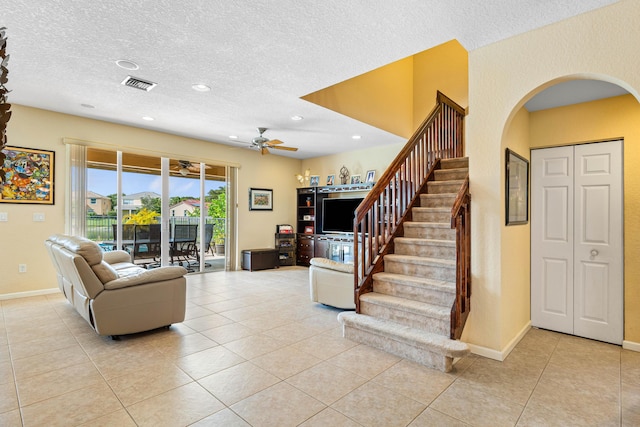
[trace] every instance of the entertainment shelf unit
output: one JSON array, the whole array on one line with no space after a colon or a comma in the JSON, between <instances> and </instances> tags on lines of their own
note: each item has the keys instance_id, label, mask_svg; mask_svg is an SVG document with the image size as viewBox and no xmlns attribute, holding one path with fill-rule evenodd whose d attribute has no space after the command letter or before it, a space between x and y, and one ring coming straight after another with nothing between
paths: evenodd
<instances>
[{"instance_id":1,"label":"entertainment shelf unit","mask_svg":"<svg viewBox=\"0 0 640 427\"><path fill-rule=\"evenodd\" d=\"M374 183L361 183L330 186L307 187L297 188L297 220L296 229L297 233L296 244L296 265L309 266L311 258L316 257L332 258L342 262L348 262L353 253L353 235L322 233L323 224L322 211L322 199L336 197L344 197L343 193L355 197L363 197L373 187Z\"/></svg>"}]
</instances>

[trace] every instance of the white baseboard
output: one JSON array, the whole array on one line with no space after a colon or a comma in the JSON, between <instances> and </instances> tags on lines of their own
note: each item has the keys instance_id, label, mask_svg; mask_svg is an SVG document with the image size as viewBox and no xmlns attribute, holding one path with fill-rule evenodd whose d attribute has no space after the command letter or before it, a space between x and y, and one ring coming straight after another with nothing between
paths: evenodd
<instances>
[{"instance_id":1,"label":"white baseboard","mask_svg":"<svg viewBox=\"0 0 640 427\"><path fill-rule=\"evenodd\" d=\"M626 349L631 351L640 352L640 343L629 341L624 340L622 345L623 349Z\"/></svg>"},{"instance_id":2,"label":"white baseboard","mask_svg":"<svg viewBox=\"0 0 640 427\"><path fill-rule=\"evenodd\" d=\"M51 288L47 289L32 291L20 292L16 293L4 294L0 294L0 300L7 300L21 298L37 296L46 295L52 294L60 292L60 288Z\"/></svg>"},{"instance_id":3,"label":"white baseboard","mask_svg":"<svg viewBox=\"0 0 640 427\"><path fill-rule=\"evenodd\" d=\"M471 353L488 358L499 361L504 361L510 353L520 341L524 337L531 327L531 322L529 321L514 338L510 341L508 345L501 350L496 350L468 343L466 344L469 346Z\"/></svg>"}]
</instances>

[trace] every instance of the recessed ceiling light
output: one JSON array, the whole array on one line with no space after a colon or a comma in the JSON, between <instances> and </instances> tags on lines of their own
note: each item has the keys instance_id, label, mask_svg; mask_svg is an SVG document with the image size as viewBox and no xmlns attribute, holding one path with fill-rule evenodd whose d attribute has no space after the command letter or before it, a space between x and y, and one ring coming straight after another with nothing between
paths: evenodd
<instances>
[{"instance_id":1,"label":"recessed ceiling light","mask_svg":"<svg viewBox=\"0 0 640 427\"><path fill-rule=\"evenodd\" d=\"M353 134L352 139L356 140L360 140L361 139L361 135L354 135Z\"/></svg>"},{"instance_id":2,"label":"recessed ceiling light","mask_svg":"<svg viewBox=\"0 0 640 427\"><path fill-rule=\"evenodd\" d=\"M291 120L295 121L299 121L304 119L304 117L299 115L295 115L291 117Z\"/></svg>"},{"instance_id":3,"label":"recessed ceiling light","mask_svg":"<svg viewBox=\"0 0 640 427\"><path fill-rule=\"evenodd\" d=\"M193 84L192 87L193 90L201 92L207 92L211 90L211 89L208 85L202 84Z\"/></svg>"},{"instance_id":4,"label":"recessed ceiling light","mask_svg":"<svg viewBox=\"0 0 640 427\"><path fill-rule=\"evenodd\" d=\"M134 62L129 60L125 60L121 59L121 60L114 61L119 67L128 70L138 70L139 68L138 64Z\"/></svg>"},{"instance_id":5,"label":"recessed ceiling light","mask_svg":"<svg viewBox=\"0 0 640 427\"><path fill-rule=\"evenodd\" d=\"M93 105L84 103L79 105L83 106L82 107L90 109L94 109L96 107Z\"/></svg>"},{"instance_id":6,"label":"recessed ceiling light","mask_svg":"<svg viewBox=\"0 0 640 427\"><path fill-rule=\"evenodd\" d=\"M155 119L153 117L147 116L143 116L142 119L148 121L154 121Z\"/></svg>"},{"instance_id":7,"label":"recessed ceiling light","mask_svg":"<svg viewBox=\"0 0 640 427\"><path fill-rule=\"evenodd\" d=\"M230 134L229 139L235 140L238 139L238 136L236 135L231 135Z\"/></svg>"}]
</instances>

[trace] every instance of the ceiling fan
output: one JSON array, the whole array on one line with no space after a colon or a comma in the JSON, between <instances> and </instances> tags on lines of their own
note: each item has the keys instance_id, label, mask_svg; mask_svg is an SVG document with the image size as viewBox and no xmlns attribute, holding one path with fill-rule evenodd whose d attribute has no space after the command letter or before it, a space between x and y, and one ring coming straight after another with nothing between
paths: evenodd
<instances>
[{"instance_id":1,"label":"ceiling fan","mask_svg":"<svg viewBox=\"0 0 640 427\"><path fill-rule=\"evenodd\" d=\"M290 147L279 145L284 143L276 138L271 140L263 136L263 133L269 129L263 127L259 127L258 129L259 136L253 138L251 142L251 148L259 149L262 155L269 154L269 149L276 149L290 151L296 151L299 149L295 147Z\"/></svg>"},{"instance_id":2,"label":"ceiling fan","mask_svg":"<svg viewBox=\"0 0 640 427\"><path fill-rule=\"evenodd\" d=\"M171 167L171 169L176 170L183 176L187 176L189 173L200 174L200 164L194 164L189 161L182 160L178 160L178 164ZM205 169L210 169L211 166L205 164Z\"/></svg>"}]
</instances>

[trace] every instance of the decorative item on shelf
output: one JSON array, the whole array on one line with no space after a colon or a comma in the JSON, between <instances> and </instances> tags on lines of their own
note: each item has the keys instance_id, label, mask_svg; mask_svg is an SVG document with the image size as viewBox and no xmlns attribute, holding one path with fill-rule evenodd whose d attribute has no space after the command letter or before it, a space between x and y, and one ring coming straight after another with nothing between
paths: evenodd
<instances>
[{"instance_id":1,"label":"decorative item on shelf","mask_svg":"<svg viewBox=\"0 0 640 427\"><path fill-rule=\"evenodd\" d=\"M351 184L360 184L361 182L360 178L362 177L358 174L359 175L352 175L351 178Z\"/></svg>"},{"instance_id":2,"label":"decorative item on shelf","mask_svg":"<svg viewBox=\"0 0 640 427\"><path fill-rule=\"evenodd\" d=\"M311 206L311 197L307 197L306 200L306 206L309 207Z\"/></svg>"},{"instance_id":3,"label":"decorative item on shelf","mask_svg":"<svg viewBox=\"0 0 640 427\"><path fill-rule=\"evenodd\" d=\"M319 175L314 175L310 177L310 185L314 187L319 185Z\"/></svg>"},{"instance_id":4,"label":"decorative item on shelf","mask_svg":"<svg viewBox=\"0 0 640 427\"><path fill-rule=\"evenodd\" d=\"M375 170L370 170L368 171L367 171L365 183L373 183L375 178Z\"/></svg>"},{"instance_id":5,"label":"decorative item on shelf","mask_svg":"<svg viewBox=\"0 0 640 427\"><path fill-rule=\"evenodd\" d=\"M285 224L280 224L282 225L277 225L277 233L282 234L292 234L293 232L293 228L291 225Z\"/></svg>"},{"instance_id":6,"label":"decorative item on shelf","mask_svg":"<svg viewBox=\"0 0 640 427\"><path fill-rule=\"evenodd\" d=\"M296 174L295 176L298 181L300 184L304 184L305 182L310 180L310 169L306 169L304 173L304 175L300 174Z\"/></svg>"},{"instance_id":7,"label":"decorative item on shelf","mask_svg":"<svg viewBox=\"0 0 640 427\"><path fill-rule=\"evenodd\" d=\"M342 186L343 185L348 184L349 176L349 171L344 165L340 170L339 178L340 178Z\"/></svg>"},{"instance_id":8,"label":"decorative item on shelf","mask_svg":"<svg viewBox=\"0 0 640 427\"><path fill-rule=\"evenodd\" d=\"M332 174L327 176L327 180L326 184L327 186L331 186L335 184L334 183L335 175Z\"/></svg>"},{"instance_id":9,"label":"decorative item on shelf","mask_svg":"<svg viewBox=\"0 0 640 427\"><path fill-rule=\"evenodd\" d=\"M256 210L273 210L273 189L268 189L250 188L249 193L249 208L251 211Z\"/></svg>"},{"instance_id":10,"label":"decorative item on shelf","mask_svg":"<svg viewBox=\"0 0 640 427\"><path fill-rule=\"evenodd\" d=\"M304 221L313 221L315 219L313 215L304 215L303 218Z\"/></svg>"},{"instance_id":11,"label":"decorative item on shelf","mask_svg":"<svg viewBox=\"0 0 640 427\"><path fill-rule=\"evenodd\" d=\"M313 226L305 226L304 231L305 234L312 234L314 233L314 229Z\"/></svg>"}]
</instances>

